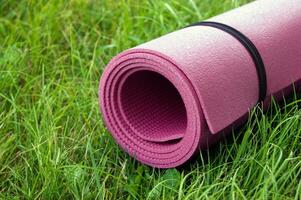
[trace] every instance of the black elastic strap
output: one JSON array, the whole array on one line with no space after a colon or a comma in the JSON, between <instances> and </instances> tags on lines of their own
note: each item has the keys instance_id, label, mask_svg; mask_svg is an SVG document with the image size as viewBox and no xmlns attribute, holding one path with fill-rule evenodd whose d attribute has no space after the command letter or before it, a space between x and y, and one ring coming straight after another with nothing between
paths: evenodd
<instances>
[{"instance_id":1,"label":"black elastic strap","mask_svg":"<svg viewBox=\"0 0 301 200\"><path fill-rule=\"evenodd\" d=\"M248 38L243 34L237 30L225 24L220 23L216 22L205 21L201 22L198 22L190 25L187 27L196 26L208 26L213 27L219 29L228 33L234 37L244 46L251 56L256 67L257 72L259 81L259 98L258 102L260 102L264 100L266 96L267 87L266 74L264 64L259 52L256 47L249 38Z\"/></svg>"}]
</instances>

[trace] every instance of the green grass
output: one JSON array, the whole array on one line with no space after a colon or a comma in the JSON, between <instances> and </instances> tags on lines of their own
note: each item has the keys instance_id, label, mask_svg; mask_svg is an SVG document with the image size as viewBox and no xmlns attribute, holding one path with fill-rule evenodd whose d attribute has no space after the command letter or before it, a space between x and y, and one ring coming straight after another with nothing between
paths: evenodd
<instances>
[{"instance_id":1,"label":"green grass","mask_svg":"<svg viewBox=\"0 0 301 200\"><path fill-rule=\"evenodd\" d=\"M74 0L66 2L59 0L36 1L32 0L6 0L0 2L0 199L7 199L140 199L297 199L301 199L301 95L294 95L280 107L274 102L267 113L262 114L258 108L254 110L248 123L227 138L208 150L200 153L194 161L188 164L182 169L155 170L137 162L121 151L105 128L99 112L97 96L98 82L103 69L112 56L123 50L205 18L224 12L247 2L246 0L202 0L154 1L122 0L118 1L102 0Z\"/></svg>"}]
</instances>

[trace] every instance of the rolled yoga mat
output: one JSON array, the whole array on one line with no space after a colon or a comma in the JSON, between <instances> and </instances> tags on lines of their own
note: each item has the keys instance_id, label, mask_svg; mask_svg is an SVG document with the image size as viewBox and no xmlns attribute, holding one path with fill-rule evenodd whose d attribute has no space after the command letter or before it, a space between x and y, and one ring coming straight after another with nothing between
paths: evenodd
<instances>
[{"instance_id":1,"label":"rolled yoga mat","mask_svg":"<svg viewBox=\"0 0 301 200\"><path fill-rule=\"evenodd\" d=\"M159 168L169 168L179 166L191 158L193 154L215 142L225 133L246 120L249 112L257 103L262 101L267 106L272 95L278 100L292 91L293 85L300 86L301 74L301 2L297 0L259 0L212 18L207 21L189 26L120 53L109 62L100 80L99 95L100 107L106 126L118 144L133 157L145 164Z\"/></svg>"}]
</instances>

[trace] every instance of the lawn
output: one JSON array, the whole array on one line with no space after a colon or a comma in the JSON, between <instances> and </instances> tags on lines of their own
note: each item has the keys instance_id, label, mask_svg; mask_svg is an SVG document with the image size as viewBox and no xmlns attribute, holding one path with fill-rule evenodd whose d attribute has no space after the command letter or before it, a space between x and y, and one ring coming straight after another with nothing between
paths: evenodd
<instances>
[{"instance_id":1,"label":"lawn","mask_svg":"<svg viewBox=\"0 0 301 200\"><path fill-rule=\"evenodd\" d=\"M110 59L119 52L192 23L218 14L247 3L247 0L175 0L171 1L157 0L119 0L74 0L70 1L52 0L43 1L25 0L2 0L0 6L0 199L167 199L301 199L301 94L294 94L280 105L273 102L269 110L263 114L259 107L253 110L247 123L207 151L203 151L191 162L179 169L158 170L143 165L131 158L120 149L106 129L101 119L98 104L98 82L103 69Z\"/></svg>"}]
</instances>

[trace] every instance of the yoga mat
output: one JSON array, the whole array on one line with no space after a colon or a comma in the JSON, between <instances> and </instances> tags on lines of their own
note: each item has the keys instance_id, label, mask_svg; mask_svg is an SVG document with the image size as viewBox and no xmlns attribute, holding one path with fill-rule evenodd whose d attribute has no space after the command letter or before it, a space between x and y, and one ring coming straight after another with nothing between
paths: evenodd
<instances>
[{"instance_id":1,"label":"yoga mat","mask_svg":"<svg viewBox=\"0 0 301 200\"><path fill-rule=\"evenodd\" d=\"M301 73L301 4L299 0L259 0L207 20L200 24L194 24L122 52L111 60L104 71L100 81L99 92L99 102L104 122L118 144L133 157L145 164L153 167L162 168L176 167L184 163L201 149L207 148L234 127L242 123L247 119L249 111L260 101L267 107L272 95L278 100L292 91L292 86L300 87Z\"/></svg>"}]
</instances>

